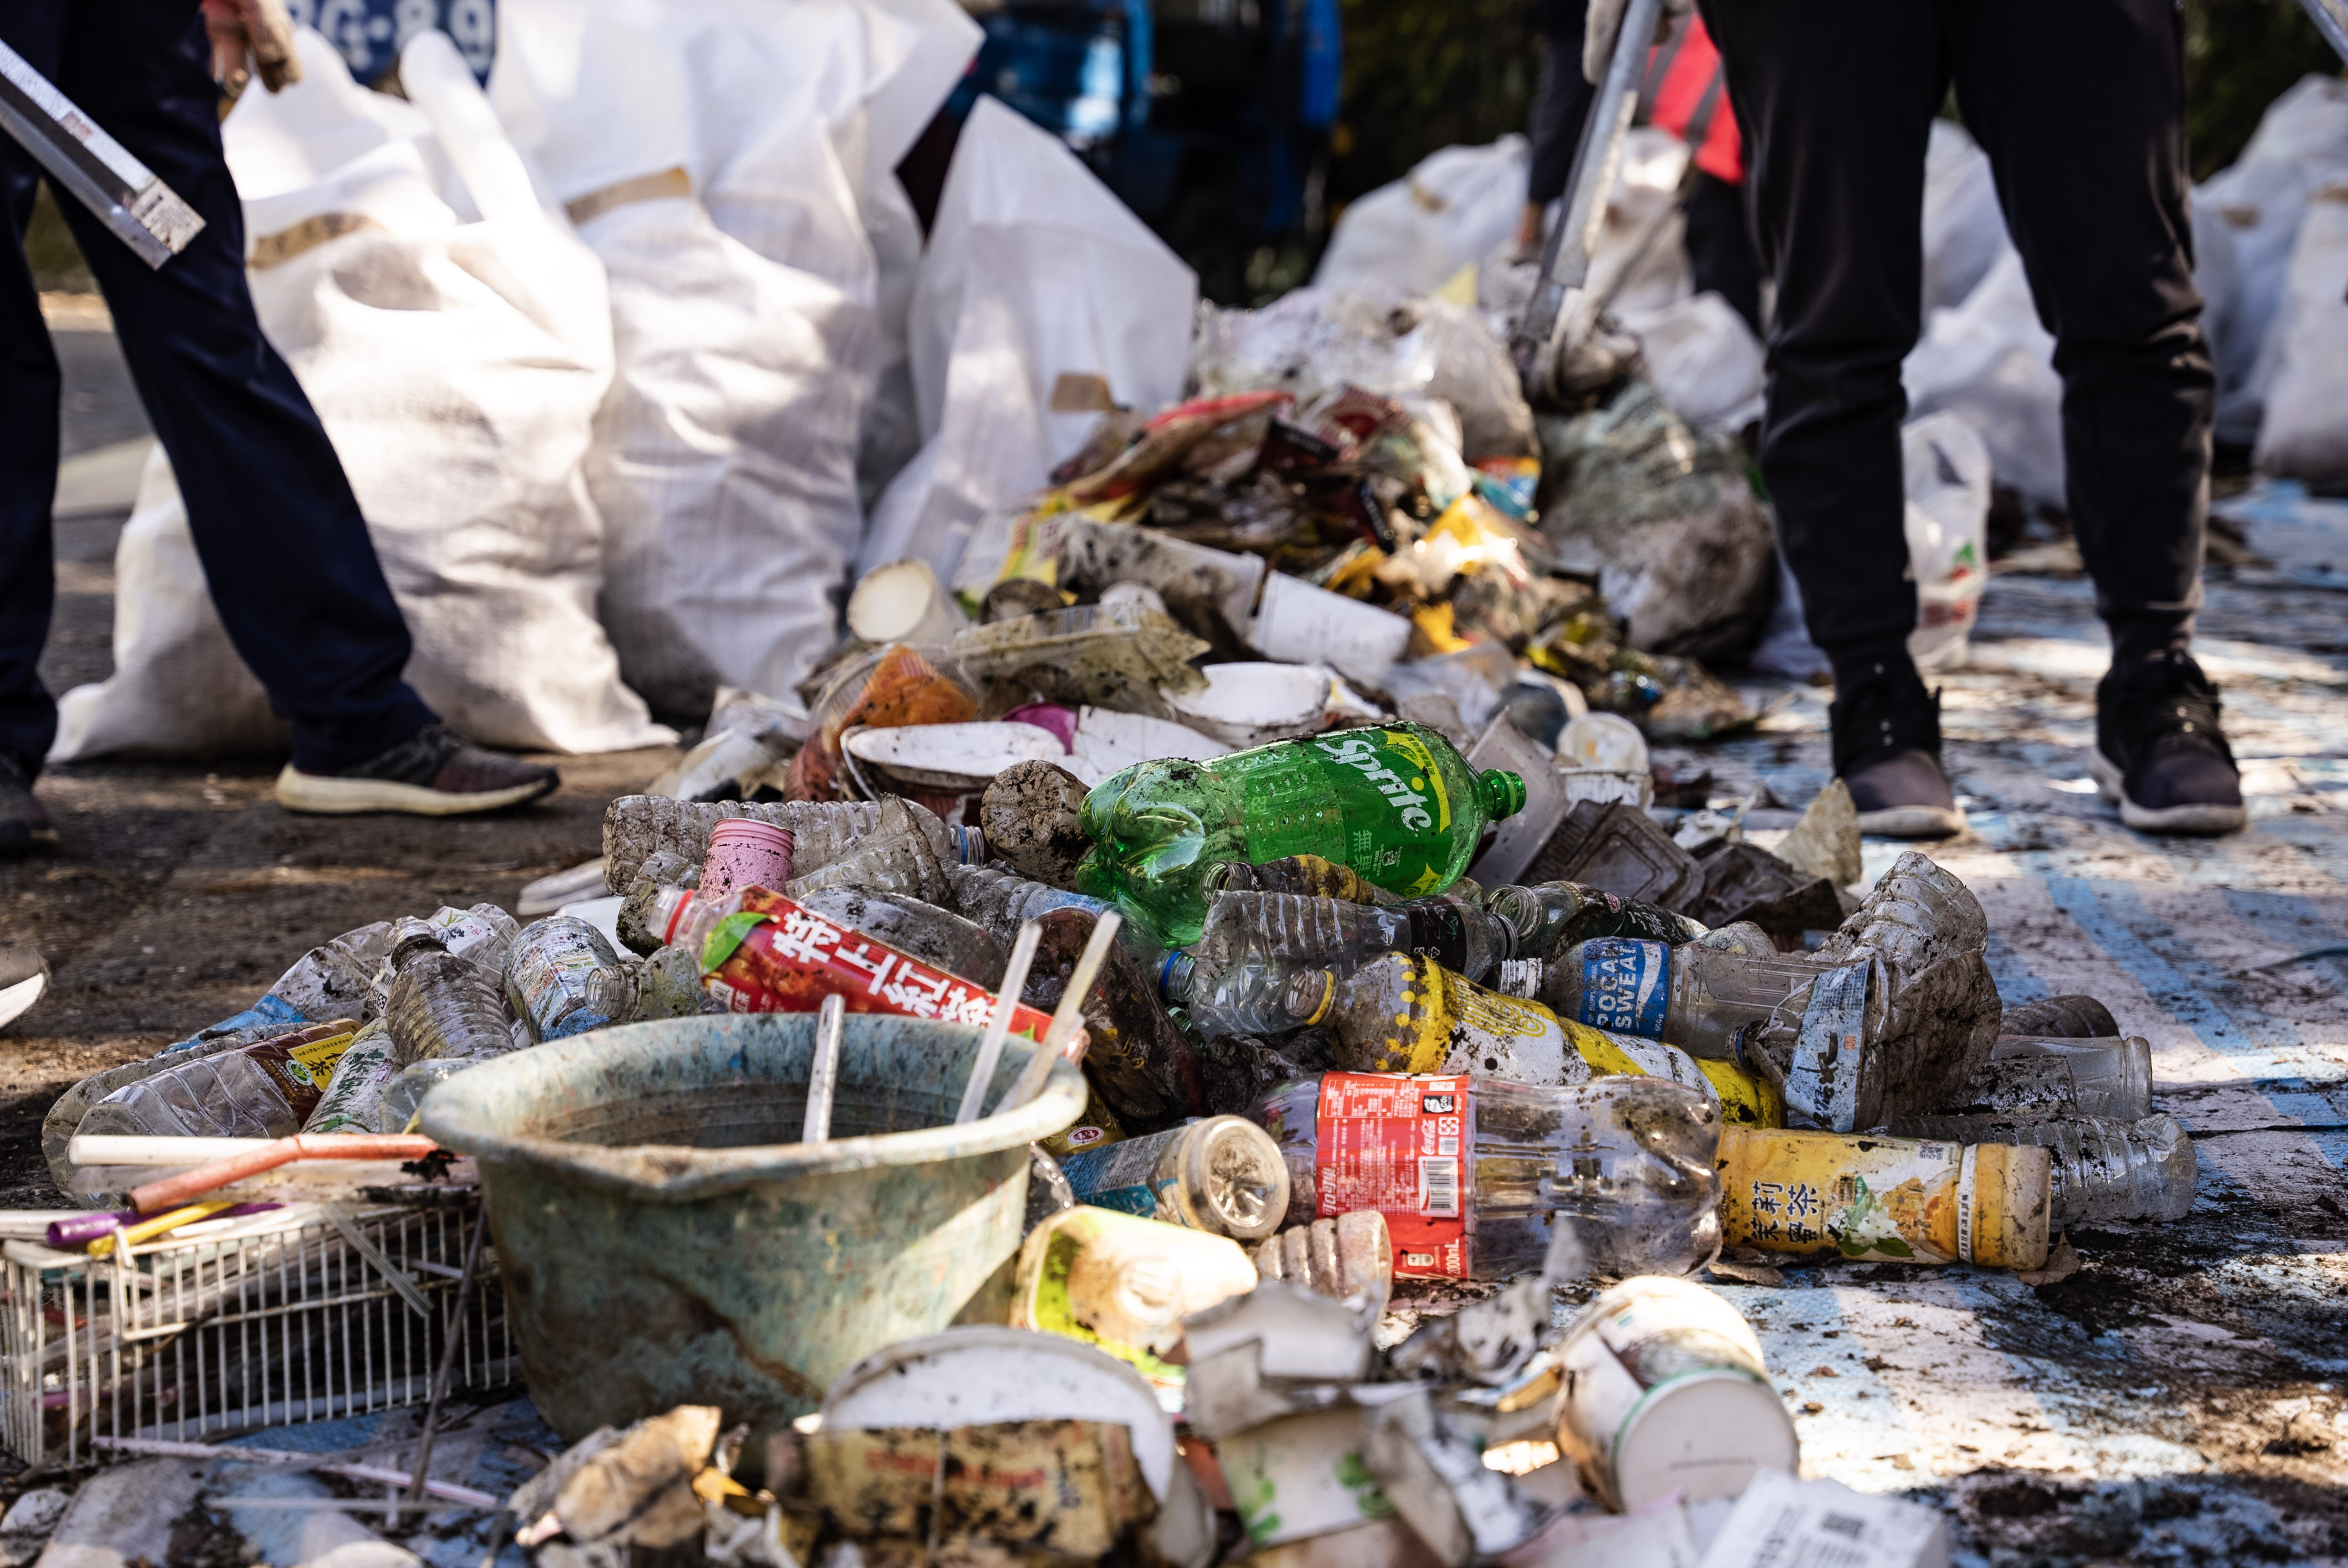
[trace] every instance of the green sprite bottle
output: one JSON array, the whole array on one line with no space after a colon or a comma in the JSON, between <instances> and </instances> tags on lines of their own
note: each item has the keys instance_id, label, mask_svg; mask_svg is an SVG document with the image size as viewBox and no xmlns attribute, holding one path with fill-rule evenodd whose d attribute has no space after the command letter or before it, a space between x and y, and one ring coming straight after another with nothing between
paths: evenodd
<instances>
[{"instance_id":1,"label":"green sprite bottle","mask_svg":"<svg viewBox=\"0 0 2348 1568\"><path fill-rule=\"evenodd\" d=\"M1122 770L1089 792L1079 822L1095 844L1077 874L1082 891L1113 900L1169 946L1188 945L1202 933L1208 902L1205 879L1222 862L1255 864L1306 853L1350 867L1376 886L1407 898L1440 892L1461 876L1479 845L1486 825L1520 810L1527 794L1520 776L1502 770L1478 774L1439 733L1418 724L1400 723L1282 742L1202 762L1164 758Z\"/></svg>"}]
</instances>

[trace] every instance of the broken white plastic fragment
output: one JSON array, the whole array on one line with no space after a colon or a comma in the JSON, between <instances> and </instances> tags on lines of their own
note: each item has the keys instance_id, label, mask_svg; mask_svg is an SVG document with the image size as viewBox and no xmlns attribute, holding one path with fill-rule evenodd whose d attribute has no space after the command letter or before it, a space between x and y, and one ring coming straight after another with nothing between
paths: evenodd
<instances>
[{"instance_id":1,"label":"broken white plastic fragment","mask_svg":"<svg viewBox=\"0 0 2348 1568\"><path fill-rule=\"evenodd\" d=\"M1056 738L1036 726L1022 723L992 722L928 724L862 729L849 734L841 743L850 755L911 787L969 792L982 789L1001 773L1024 761L1061 762L1064 753Z\"/></svg>"}]
</instances>

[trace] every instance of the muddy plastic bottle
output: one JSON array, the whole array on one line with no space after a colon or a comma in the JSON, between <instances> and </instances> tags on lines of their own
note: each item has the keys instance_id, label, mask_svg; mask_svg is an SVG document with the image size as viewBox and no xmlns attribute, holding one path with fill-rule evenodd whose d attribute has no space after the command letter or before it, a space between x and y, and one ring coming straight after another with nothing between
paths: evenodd
<instances>
[{"instance_id":1,"label":"muddy plastic bottle","mask_svg":"<svg viewBox=\"0 0 2348 1568\"><path fill-rule=\"evenodd\" d=\"M1539 1085L1573 1085L1598 1074L1621 1073L1658 1077L1703 1092L1727 1121L1748 1125L1782 1125L1784 1102L1771 1082L1740 1062L1698 1060L1671 1044L1560 1020L1544 1005L1483 989L1421 957L1395 954L1384 957L1340 980L1324 971L1303 971L1292 979L1286 1000L1292 1020L1300 1016L1334 1036L1334 1057L1339 1066L1357 1071L1468 1072Z\"/></svg>"},{"instance_id":2,"label":"muddy plastic bottle","mask_svg":"<svg viewBox=\"0 0 2348 1568\"><path fill-rule=\"evenodd\" d=\"M1471 979L1481 979L1509 955L1512 932L1501 920L1462 897L1447 895L1387 907L1290 894L1227 891L1215 895L1200 939L1169 960L1162 987L1169 999L1184 1007L1204 1035L1280 1032L1299 1026L1284 1006L1287 983L1300 970L1325 970L1340 978L1394 951L1425 956Z\"/></svg>"},{"instance_id":3,"label":"muddy plastic bottle","mask_svg":"<svg viewBox=\"0 0 2348 1568\"><path fill-rule=\"evenodd\" d=\"M1063 1154L1059 1167L1079 1201L1251 1243L1270 1236L1280 1227L1289 1209L1289 1174L1279 1150L1261 1126L1237 1116L1215 1116L1157 1133Z\"/></svg>"},{"instance_id":4,"label":"muddy plastic bottle","mask_svg":"<svg viewBox=\"0 0 2348 1568\"><path fill-rule=\"evenodd\" d=\"M1351 867L1310 854L1285 856L1256 866L1227 861L1210 872L1203 885L1210 895L1225 891L1248 891L1294 894L1365 904L1382 902L1382 891Z\"/></svg>"},{"instance_id":5,"label":"muddy plastic bottle","mask_svg":"<svg viewBox=\"0 0 2348 1568\"><path fill-rule=\"evenodd\" d=\"M1740 1030L1781 1017L1798 1023L1808 988L1822 970L1799 958L1760 958L1688 943L1675 948L1660 941L1603 938L1583 941L1550 960L1527 960L1502 973L1502 990L1538 999L1560 1016L1607 1030L1667 1040L1700 1059L1735 1060Z\"/></svg>"},{"instance_id":6,"label":"muddy plastic bottle","mask_svg":"<svg viewBox=\"0 0 2348 1568\"><path fill-rule=\"evenodd\" d=\"M337 1061L326 1089L299 1130L304 1133L374 1133L385 1091L398 1071L387 1026L380 1020L370 1022L359 1032Z\"/></svg>"},{"instance_id":7,"label":"muddy plastic bottle","mask_svg":"<svg viewBox=\"0 0 2348 1568\"><path fill-rule=\"evenodd\" d=\"M934 967L977 982L992 990L1000 988L1005 967L1005 952L984 927L946 909L910 895L888 895L860 887L835 887L796 898L804 907L880 939Z\"/></svg>"},{"instance_id":8,"label":"muddy plastic bottle","mask_svg":"<svg viewBox=\"0 0 2348 1568\"><path fill-rule=\"evenodd\" d=\"M878 802L698 803L641 795L618 798L607 810L603 833L607 889L623 895L631 888L647 858L665 851L697 867L706 860L711 833L719 822L733 819L754 820L787 829L793 835L793 869L803 876L878 840L909 829L922 834L941 863L973 862L985 855L975 832L949 826L919 804L892 796Z\"/></svg>"},{"instance_id":9,"label":"muddy plastic bottle","mask_svg":"<svg viewBox=\"0 0 2348 1568\"><path fill-rule=\"evenodd\" d=\"M698 890L699 867L687 865L681 856L664 851L648 857L626 892L614 925L623 946L641 956L650 956L664 945L656 927L663 893L673 891L694 892Z\"/></svg>"},{"instance_id":10,"label":"muddy plastic bottle","mask_svg":"<svg viewBox=\"0 0 2348 1568\"><path fill-rule=\"evenodd\" d=\"M504 975L505 998L515 1017L525 1023L532 1044L564 1038L625 1020L634 1007L634 979L602 932L576 917L558 915L542 918L521 931L509 948Z\"/></svg>"},{"instance_id":11,"label":"muddy plastic bottle","mask_svg":"<svg viewBox=\"0 0 2348 1568\"><path fill-rule=\"evenodd\" d=\"M2148 1041L2141 1037L2095 1039L2009 1037L2002 1036L1992 1051L1993 1063L2056 1058L2068 1065L2080 1115L2134 1122L2152 1115L2151 1056Z\"/></svg>"},{"instance_id":12,"label":"muddy plastic bottle","mask_svg":"<svg viewBox=\"0 0 2348 1568\"><path fill-rule=\"evenodd\" d=\"M448 952L438 933L424 921L403 919L396 923L389 966L393 975L386 1014L399 1061L404 1065L426 1060L480 1060L512 1049L501 970Z\"/></svg>"},{"instance_id":13,"label":"muddy plastic bottle","mask_svg":"<svg viewBox=\"0 0 2348 1568\"><path fill-rule=\"evenodd\" d=\"M1416 724L1396 723L1286 741L1206 761L1158 760L1123 770L1087 794L1079 817L1095 847L1080 866L1079 889L1111 898L1169 945L1188 945L1204 929L1208 871L1226 861L1255 864L1307 853L1349 866L1372 884L1409 898L1441 892L1458 879L1481 842L1484 826L1522 809L1526 785L1517 774L1496 770L1478 774L1439 733Z\"/></svg>"},{"instance_id":14,"label":"muddy plastic bottle","mask_svg":"<svg viewBox=\"0 0 2348 1568\"><path fill-rule=\"evenodd\" d=\"M2118 1028L2107 1008L2095 997L2071 993L2022 1003L2003 1010L2000 1030L2001 1035L2031 1038L2104 1039L2118 1037Z\"/></svg>"},{"instance_id":15,"label":"muddy plastic bottle","mask_svg":"<svg viewBox=\"0 0 2348 1568\"><path fill-rule=\"evenodd\" d=\"M1898 1122L1890 1130L1899 1136L2045 1147L2053 1159L2053 1229L2135 1219L2182 1219L2193 1206L2199 1167L2191 1138L2175 1117L2163 1113L2131 1122L2089 1117L2014 1116L1927 1116Z\"/></svg>"},{"instance_id":16,"label":"muddy plastic bottle","mask_svg":"<svg viewBox=\"0 0 2348 1568\"><path fill-rule=\"evenodd\" d=\"M702 988L698 955L682 947L664 947L645 959L636 973L636 1003L629 1021L646 1021L722 1011L722 1004Z\"/></svg>"},{"instance_id":17,"label":"muddy plastic bottle","mask_svg":"<svg viewBox=\"0 0 2348 1568\"><path fill-rule=\"evenodd\" d=\"M1097 915L1110 907L1106 900L1035 882L996 866L952 865L944 867L956 903L965 917L987 927L1000 942L1005 940L1005 931L1014 933L1021 923L1056 907L1076 907Z\"/></svg>"},{"instance_id":18,"label":"muddy plastic bottle","mask_svg":"<svg viewBox=\"0 0 2348 1568\"><path fill-rule=\"evenodd\" d=\"M1513 929L1517 958L1546 959L1558 950L1593 938L1614 937L1659 941L1675 946L1705 935L1705 927L1693 919L1645 902L1628 900L1585 885L1560 881L1528 886L1507 886L1492 888L1486 897L1487 907Z\"/></svg>"},{"instance_id":19,"label":"muddy plastic bottle","mask_svg":"<svg viewBox=\"0 0 2348 1568\"><path fill-rule=\"evenodd\" d=\"M141 1134L163 1136L283 1137L298 1131L315 1106L358 1027L354 1020L340 1020L285 1033L265 1041L180 1062L117 1090L88 1111L76 1130L82 1134Z\"/></svg>"},{"instance_id":20,"label":"muddy plastic bottle","mask_svg":"<svg viewBox=\"0 0 2348 1568\"><path fill-rule=\"evenodd\" d=\"M911 896L932 903L951 897L951 890L935 851L920 833L910 830L880 835L775 890L798 899L829 889L850 887Z\"/></svg>"},{"instance_id":21,"label":"muddy plastic bottle","mask_svg":"<svg viewBox=\"0 0 2348 1568\"><path fill-rule=\"evenodd\" d=\"M1289 1225L1364 1210L1383 1213L1391 1232L1396 1277L1509 1278L1544 1266L1558 1220L1570 1222L1594 1271L1612 1275L1686 1275L1716 1255L1720 1239L1715 1163L1721 1132L1718 1115L1701 1093L1655 1079L1614 1076L1575 1086L1541 1087L1460 1075L1330 1073L1283 1086L1250 1112L1278 1143L1290 1173Z\"/></svg>"}]
</instances>

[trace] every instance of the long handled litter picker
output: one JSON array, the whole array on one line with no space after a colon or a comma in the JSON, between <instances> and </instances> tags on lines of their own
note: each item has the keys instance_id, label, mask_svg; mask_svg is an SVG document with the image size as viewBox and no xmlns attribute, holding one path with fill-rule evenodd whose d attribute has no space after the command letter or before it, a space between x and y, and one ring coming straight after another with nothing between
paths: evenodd
<instances>
[{"instance_id":1,"label":"long handled litter picker","mask_svg":"<svg viewBox=\"0 0 2348 1568\"><path fill-rule=\"evenodd\" d=\"M1592 244L1604 215L1606 199L1619 169L1622 150L1637 103L1636 90L1663 0L1628 0L1606 74L1591 101L1573 163L1564 213L1546 240L1538 281L1510 349L1529 390L1536 365L1556 333L1565 295L1587 282ZM1559 61L1556 69L1579 68L1574 61Z\"/></svg>"},{"instance_id":2,"label":"long handled litter picker","mask_svg":"<svg viewBox=\"0 0 2348 1568\"><path fill-rule=\"evenodd\" d=\"M175 191L88 117L17 53L0 42L0 126L40 163L53 180L84 204L151 268L159 268L183 249L204 226L204 221Z\"/></svg>"}]
</instances>

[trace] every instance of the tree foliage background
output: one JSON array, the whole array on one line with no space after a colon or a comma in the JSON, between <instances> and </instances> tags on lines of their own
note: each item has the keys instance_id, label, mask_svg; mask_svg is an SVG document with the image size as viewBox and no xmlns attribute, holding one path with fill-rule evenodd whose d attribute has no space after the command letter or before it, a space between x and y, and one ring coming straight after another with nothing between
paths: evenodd
<instances>
[{"instance_id":1,"label":"tree foliage background","mask_svg":"<svg viewBox=\"0 0 2348 1568\"><path fill-rule=\"evenodd\" d=\"M1331 194L1341 200L1399 177L1417 159L1447 144L1487 142L1526 125L1542 54L1530 0L1343 0L1345 61L1344 119ZM2342 66L2294 0L2184 0L2190 142L2195 178L2202 178L2234 160L2271 100L2309 72L2335 72Z\"/></svg>"}]
</instances>

